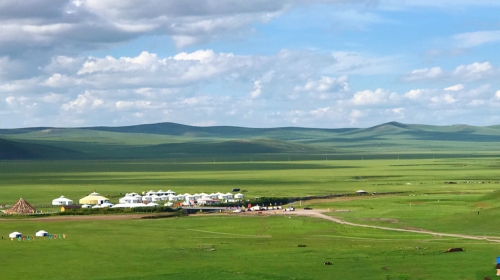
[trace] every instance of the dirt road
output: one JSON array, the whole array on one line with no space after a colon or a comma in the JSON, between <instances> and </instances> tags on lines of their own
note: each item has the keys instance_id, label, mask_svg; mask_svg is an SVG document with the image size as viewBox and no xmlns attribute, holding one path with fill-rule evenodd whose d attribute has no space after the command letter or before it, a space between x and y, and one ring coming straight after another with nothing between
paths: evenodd
<instances>
[{"instance_id":1,"label":"dirt road","mask_svg":"<svg viewBox=\"0 0 500 280\"><path fill-rule=\"evenodd\" d=\"M358 227L372 228L377 229L402 232L407 232L423 234L446 237L451 237L467 239L488 241L493 242L500 243L500 237L494 236L479 236L460 234L446 233L442 233L425 230L411 229L405 229L385 227L353 223L344 221L340 219L323 214L324 210L298 210L291 212L283 212L287 215L293 215L302 216L315 217L331 221L340 224Z\"/></svg>"}]
</instances>

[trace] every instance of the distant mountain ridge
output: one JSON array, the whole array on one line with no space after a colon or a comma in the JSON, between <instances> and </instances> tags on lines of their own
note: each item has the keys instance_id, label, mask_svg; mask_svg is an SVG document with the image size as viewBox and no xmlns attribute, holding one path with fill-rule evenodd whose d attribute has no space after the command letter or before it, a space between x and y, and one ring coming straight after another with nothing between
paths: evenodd
<instances>
[{"instance_id":1,"label":"distant mountain ridge","mask_svg":"<svg viewBox=\"0 0 500 280\"><path fill-rule=\"evenodd\" d=\"M0 129L0 159L78 159L83 158L108 159L131 158L163 158L178 154L193 156L200 155L276 154L291 153L301 154L342 153L346 154L359 153L372 153L419 152L442 151L448 153L459 151L496 151L495 146L500 140L500 125L483 127L466 125L437 126L390 122L367 128L344 128L336 129L293 127L261 128L253 128L226 126L199 127L173 123L163 123L113 127L54 128L50 127L7 129ZM474 143L485 143L480 146Z\"/></svg>"}]
</instances>

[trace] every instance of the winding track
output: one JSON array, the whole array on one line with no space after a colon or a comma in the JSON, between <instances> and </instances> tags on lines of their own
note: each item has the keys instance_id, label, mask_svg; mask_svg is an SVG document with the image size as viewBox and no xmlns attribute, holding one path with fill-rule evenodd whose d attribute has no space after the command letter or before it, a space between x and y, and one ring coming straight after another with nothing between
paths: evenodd
<instances>
[{"instance_id":1,"label":"winding track","mask_svg":"<svg viewBox=\"0 0 500 280\"><path fill-rule=\"evenodd\" d=\"M500 237L492 236L479 236L460 234L446 233L442 233L425 230L407 229L385 227L353 223L344 221L340 219L323 214L324 210L297 210L292 212L285 212L286 214L291 215L315 217L331 221L340 224L358 227L372 228L377 229L393 231L404 232L416 233L421 234L426 234L436 236L452 237L465 239L480 240L493 242L500 243Z\"/></svg>"}]
</instances>

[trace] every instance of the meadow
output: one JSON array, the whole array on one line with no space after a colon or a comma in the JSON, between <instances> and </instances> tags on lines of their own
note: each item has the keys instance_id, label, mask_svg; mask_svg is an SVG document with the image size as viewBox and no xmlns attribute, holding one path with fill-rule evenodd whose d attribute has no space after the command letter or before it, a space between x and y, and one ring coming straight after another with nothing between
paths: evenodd
<instances>
[{"instance_id":1,"label":"meadow","mask_svg":"<svg viewBox=\"0 0 500 280\"><path fill-rule=\"evenodd\" d=\"M500 248L500 244L451 238L439 238L426 235L392 232L343 226L315 218L278 215L266 217L244 217L199 215L191 217L151 220L42 222L38 221L1 221L2 232L18 230L26 234L41 229L54 233L65 233L67 238L54 240L37 238L33 241L19 241L1 240L2 252L0 259L3 279L164 279L168 278L185 279L399 279L474 279L494 275L494 259ZM456 246L465 248L465 252L443 254L445 249ZM333 265L323 265L329 261Z\"/></svg>"},{"instance_id":2,"label":"meadow","mask_svg":"<svg viewBox=\"0 0 500 280\"><path fill-rule=\"evenodd\" d=\"M482 240L471 240L346 226L317 218L277 215L262 217L231 214L222 216L199 214L194 216L151 220L135 219L129 220L57 221L6 219L0 220L0 234L5 237L14 230L29 235L40 229L68 235L66 239L57 240L13 241L3 239L1 260L3 279L164 279L171 276L180 279L218 279L222 278L243 279L482 279L495 274L495 257L500 254L500 244ZM351 211L347 212L330 212L326 214L357 223L402 228L418 228L440 232L498 236L500 228L495 221L500 213L498 168L500 159L495 157L470 158L363 160L222 161L176 162L165 160L0 161L0 204L12 204L22 197L34 205L48 205L54 198L64 195L76 201L93 190L110 195L112 202L116 202L121 193L171 189L179 193L230 191L240 187L247 197L302 197L304 201L295 201L295 206ZM349 194L345 197L307 200L308 195ZM463 247L465 252L443 254L450 247ZM360 189L367 191L369 195L358 196L353 193ZM331 266L323 265L330 260Z\"/></svg>"}]
</instances>

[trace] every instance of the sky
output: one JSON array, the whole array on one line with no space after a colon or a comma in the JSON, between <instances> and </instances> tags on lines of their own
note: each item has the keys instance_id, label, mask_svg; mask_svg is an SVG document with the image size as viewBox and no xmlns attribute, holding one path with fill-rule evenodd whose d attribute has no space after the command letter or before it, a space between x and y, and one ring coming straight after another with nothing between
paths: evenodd
<instances>
[{"instance_id":1,"label":"sky","mask_svg":"<svg viewBox=\"0 0 500 280\"><path fill-rule=\"evenodd\" d=\"M500 0L198 0L0 0L0 128L119 126L166 122L200 126L286 127L342 128L347 127L368 127L393 121L411 124L447 125L460 124L484 126L500 125Z\"/></svg>"}]
</instances>

